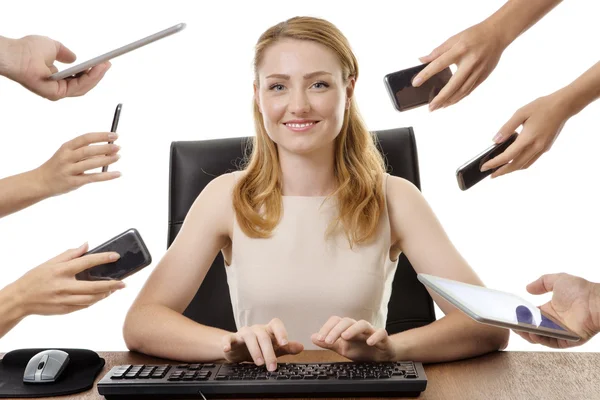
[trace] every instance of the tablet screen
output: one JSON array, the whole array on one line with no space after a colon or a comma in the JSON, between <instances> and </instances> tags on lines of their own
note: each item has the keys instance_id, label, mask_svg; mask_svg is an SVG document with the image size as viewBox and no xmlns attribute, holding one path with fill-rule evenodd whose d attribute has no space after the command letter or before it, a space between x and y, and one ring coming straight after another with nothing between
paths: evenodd
<instances>
[{"instance_id":1,"label":"tablet screen","mask_svg":"<svg viewBox=\"0 0 600 400\"><path fill-rule=\"evenodd\" d=\"M533 304L513 294L483 287L445 279L428 275L420 274L420 280L452 303L461 308L466 309L487 322L494 321L531 328L541 328L547 331L561 332L565 334L574 335L570 331L553 320Z\"/></svg>"}]
</instances>

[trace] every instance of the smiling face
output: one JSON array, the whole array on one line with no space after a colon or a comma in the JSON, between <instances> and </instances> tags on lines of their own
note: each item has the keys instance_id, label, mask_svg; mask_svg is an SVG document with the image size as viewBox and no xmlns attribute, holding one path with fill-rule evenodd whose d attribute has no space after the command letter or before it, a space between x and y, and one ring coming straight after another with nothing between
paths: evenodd
<instances>
[{"instance_id":1,"label":"smiling face","mask_svg":"<svg viewBox=\"0 0 600 400\"><path fill-rule=\"evenodd\" d=\"M258 86L255 82L255 98L264 121L264 127L270 138L277 144L280 151L298 154L308 154L320 150L333 150L334 140L340 132L344 121L344 113L348 106L354 83L353 79L344 79L342 68L334 52L321 44L307 40L283 39L266 49L262 61L257 70Z\"/></svg>"}]
</instances>

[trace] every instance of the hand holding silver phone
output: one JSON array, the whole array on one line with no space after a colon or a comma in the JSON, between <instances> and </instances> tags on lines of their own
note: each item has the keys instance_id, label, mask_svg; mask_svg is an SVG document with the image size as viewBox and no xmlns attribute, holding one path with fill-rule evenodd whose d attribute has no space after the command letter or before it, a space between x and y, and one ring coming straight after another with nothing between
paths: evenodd
<instances>
[{"instance_id":1,"label":"hand holding silver phone","mask_svg":"<svg viewBox=\"0 0 600 400\"><path fill-rule=\"evenodd\" d=\"M93 67L107 61L156 41L173 34L179 32L185 28L186 24L185 23L181 23L174 26L124 46L67 69L53 74L48 78L55 81L67 78L75 77L79 74L83 73Z\"/></svg>"},{"instance_id":2,"label":"hand holding silver phone","mask_svg":"<svg viewBox=\"0 0 600 400\"><path fill-rule=\"evenodd\" d=\"M111 127L111 131L110 132L116 133L120 117L120 114L122 109L122 105L123 104L119 103L116 108L115 111ZM102 167L102 172L107 172L108 168L108 166L107 165ZM109 144L113 144L113 141L110 141Z\"/></svg>"}]
</instances>

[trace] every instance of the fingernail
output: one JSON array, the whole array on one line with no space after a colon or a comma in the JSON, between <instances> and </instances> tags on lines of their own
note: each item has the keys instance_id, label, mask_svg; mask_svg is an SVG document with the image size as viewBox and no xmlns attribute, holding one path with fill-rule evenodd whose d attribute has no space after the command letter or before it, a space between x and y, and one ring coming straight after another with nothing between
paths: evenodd
<instances>
[{"instance_id":1,"label":"fingernail","mask_svg":"<svg viewBox=\"0 0 600 400\"><path fill-rule=\"evenodd\" d=\"M320 334L318 335L317 336L317 340L322 341L324 340L324 336Z\"/></svg>"},{"instance_id":2,"label":"fingernail","mask_svg":"<svg viewBox=\"0 0 600 400\"><path fill-rule=\"evenodd\" d=\"M277 367L275 363L273 363L269 364L269 368L268 366L269 371L275 371Z\"/></svg>"},{"instance_id":3,"label":"fingernail","mask_svg":"<svg viewBox=\"0 0 600 400\"><path fill-rule=\"evenodd\" d=\"M117 139L118 138L118 134L113 132L112 132L108 134L108 139L113 140Z\"/></svg>"},{"instance_id":4,"label":"fingernail","mask_svg":"<svg viewBox=\"0 0 600 400\"><path fill-rule=\"evenodd\" d=\"M256 359L256 364L258 365L262 365L264 363L263 359L259 357L259 358Z\"/></svg>"},{"instance_id":5,"label":"fingernail","mask_svg":"<svg viewBox=\"0 0 600 400\"><path fill-rule=\"evenodd\" d=\"M498 142L502 139L503 136L500 132L498 133L494 136L493 141L497 143Z\"/></svg>"},{"instance_id":6,"label":"fingernail","mask_svg":"<svg viewBox=\"0 0 600 400\"><path fill-rule=\"evenodd\" d=\"M86 242L81 245L78 249L78 250L81 249L85 248L88 244L87 240Z\"/></svg>"},{"instance_id":7,"label":"fingernail","mask_svg":"<svg viewBox=\"0 0 600 400\"><path fill-rule=\"evenodd\" d=\"M487 170L490 168L485 165L485 164L481 167L480 171L483 172L487 171Z\"/></svg>"},{"instance_id":8,"label":"fingernail","mask_svg":"<svg viewBox=\"0 0 600 400\"><path fill-rule=\"evenodd\" d=\"M286 339L282 339L280 343L282 346L287 345L288 343L288 341Z\"/></svg>"},{"instance_id":9,"label":"fingernail","mask_svg":"<svg viewBox=\"0 0 600 400\"><path fill-rule=\"evenodd\" d=\"M325 341L327 342L325 343L331 344L333 343L333 339L328 337Z\"/></svg>"},{"instance_id":10,"label":"fingernail","mask_svg":"<svg viewBox=\"0 0 600 400\"><path fill-rule=\"evenodd\" d=\"M117 160L121 158L121 155L120 154L116 154L115 157Z\"/></svg>"},{"instance_id":11,"label":"fingernail","mask_svg":"<svg viewBox=\"0 0 600 400\"><path fill-rule=\"evenodd\" d=\"M122 172L115 171L111 172L111 175L114 177L119 177L123 174L120 173Z\"/></svg>"},{"instance_id":12,"label":"fingernail","mask_svg":"<svg viewBox=\"0 0 600 400\"><path fill-rule=\"evenodd\" d=\"M113 144L114 148L113 146L114 151L119 151L121 148L121 146L115 144L114 146Z\"/></svg>"},{"instance_id":13,"label":"fingernail","mask_svg":"<svg viewBox=\"0 0 600 400\"><path fill-rule=\"evenodd\" d=\"M117 253L112 253L114 254L110 254L109 259L112 260L118 260L120 257L121 256Z\"/></svg>"},{"instance_id":14,"label":"fingernail","mask_svg":"<svg viewBox=\"0 0 600 400\"><path fill-rule=\"evenodd\" d=\"M414 79L412 83L413 86L417 86L421 84L422 82L422 78L418 77Z\"/></svg>"},{"instance_id":15,"label":"fingernail","mask_svg":"<svg viewBox=\"0 0 600 400\"><path fill-rule=\"evenodd\" d=\"M436 103L431 103L429 106L429 110L430 112L433 111L438 108L438 104Z\"/></svg>"}]
</instances>

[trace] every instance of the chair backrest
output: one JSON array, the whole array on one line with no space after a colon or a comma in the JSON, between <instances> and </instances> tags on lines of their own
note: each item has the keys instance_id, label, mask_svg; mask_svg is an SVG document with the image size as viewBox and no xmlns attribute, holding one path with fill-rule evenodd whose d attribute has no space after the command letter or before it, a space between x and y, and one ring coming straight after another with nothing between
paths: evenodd
<instances>
[{"instance_id":1,"label":"chair backrest","mask_svg":"<svg viewBox=\"0 0 600 400\"><path fill-rule=\"evenodd\" d=\"M211 180L220 175L237 170L246 152L247 145L252 144L249 137L197 141L175 141L171 145L168 237L168 248L176 237L191 206L199 194ZM389 304L386 328L389 334L395 333L429 324L435 320L435 313L432 300L425 288L417 279L416 274L406 257L401 254L392 287L392 292ZM184 312L184 315L199 323L231 331L236 331L223 258L219 252L197 293ZM409 180L420 189L420 180L416 144L413 129L409 127L375 132L379 149L385 157L389 173Z\"/></svg>"}]
</instances>

